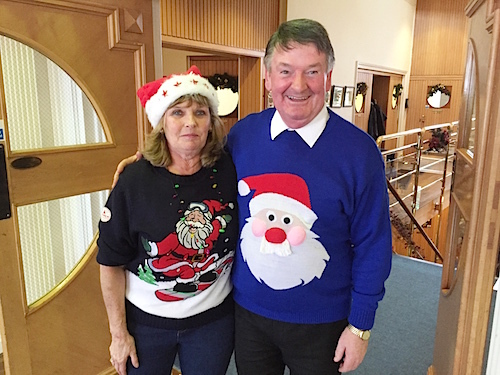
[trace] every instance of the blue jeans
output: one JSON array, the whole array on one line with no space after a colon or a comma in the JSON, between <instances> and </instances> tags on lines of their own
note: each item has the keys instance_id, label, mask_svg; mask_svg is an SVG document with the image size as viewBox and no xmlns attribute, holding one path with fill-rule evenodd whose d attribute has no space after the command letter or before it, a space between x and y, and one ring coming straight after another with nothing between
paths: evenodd
<instances>
[{"instance_id":1,"label":"blue jeans","mask_svg":"<svg viewBox=\"0 0 500 375\"><path fill-rule=\"evenodd\" d=\"M139 368L134 368L129 360L127 366L127 375L170 375L176 354L178 354L183 375L225 375L230 360L234 345L234 316L231 314L213 322L191 329L177 331L158 328L142 325L138 325L129 329L130 333L134 338L139 362Z\"/></svg>"}]
</instances>

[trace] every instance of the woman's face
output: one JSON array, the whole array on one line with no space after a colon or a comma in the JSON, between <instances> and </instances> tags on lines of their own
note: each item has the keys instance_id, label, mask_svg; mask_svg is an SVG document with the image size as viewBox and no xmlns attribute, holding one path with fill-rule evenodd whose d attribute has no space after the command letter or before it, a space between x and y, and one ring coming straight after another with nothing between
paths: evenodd
<instances>
[{"instance_id":1,"label":"woman's face","mask_svg":"<svg viewBox=\"0 0 500 375\"><path fill-rule=\"evenodd\" d=\"M206 143L209 130L211 126L211 117L209 107L201 105L193 101L185 101L169 108L166 112L164 119L164 131L170 153L175 160L176 155L185 158L191 158L200 155L201 151Z\"/></svg>"}]
</instances>

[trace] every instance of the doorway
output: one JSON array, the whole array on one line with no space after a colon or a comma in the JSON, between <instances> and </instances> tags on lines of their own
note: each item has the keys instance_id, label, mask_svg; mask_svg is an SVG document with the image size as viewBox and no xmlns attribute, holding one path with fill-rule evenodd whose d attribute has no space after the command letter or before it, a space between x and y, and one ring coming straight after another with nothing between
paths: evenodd
<instances>
[{"instance_id":1,"label":"doorway","mask_svg":"<svg viewBox=\"0 0 500 375\"><path fill-rule=\"evenodd\" d=\"M370 114L378 105L385 118L383 129L385 134L390 134L404 130L404 121L402 121L404 113L404 106L402 98L402 84L406 73L401 71L372 67L365 64L358 64L356 71L356 99L359 99L358 95L362 95L363 104L354 108L354 124L371 135L376 139L380 132L374 132L370 123ZM395 140L391 140L384 147L391 148L396 146ZM365 86L364 92L358 92Z\"/></svg>"}]
</instances>

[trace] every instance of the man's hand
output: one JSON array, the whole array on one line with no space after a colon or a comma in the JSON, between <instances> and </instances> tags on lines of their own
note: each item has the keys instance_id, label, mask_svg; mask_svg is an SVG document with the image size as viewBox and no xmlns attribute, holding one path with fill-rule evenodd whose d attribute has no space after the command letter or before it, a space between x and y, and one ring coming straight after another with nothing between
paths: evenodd
<instances>
[{"instance_id":1,"label":"man's hand","mask_svg":"<svg viewBox=\"0 0 500 375\"><path fill-rule=\"evenodd\" d=\"M336 362L344 361L340 364L339 371L342 372L347 372L355 370L362 362L367 351L368 341L363 340L350 331L348 328L345 328L338 342L333 360Z\"/></svg>"},{"instance_id":2,"label":"man's hand","mask_svg":"<svg viewBox=\"0 0 500 375\"><path fill-rule=\"evenodd\" d=\"M127 361L130 356L132 365L136 368L140 367L138 359L136 352L135 341L133 337L127 332L117 337L112 335L112 342L110 348L111 362L115 369L119 375L127 375L126 367Z\"/></svg>"},{"instance_id":3,"label":"man's hand","mask_svg":"<svg viewBox=\"0 0 500 375\"><path fill-rule=\"evenodd\" d=\"M139 151L137 151L136 154L131 156L124 159L118 164L117 168L113 177L112 187L110 188L114 188L118 182L119 176L123 171L127 165L131 164L141 159L143 154Z\"/></svg>"}]
</instances>

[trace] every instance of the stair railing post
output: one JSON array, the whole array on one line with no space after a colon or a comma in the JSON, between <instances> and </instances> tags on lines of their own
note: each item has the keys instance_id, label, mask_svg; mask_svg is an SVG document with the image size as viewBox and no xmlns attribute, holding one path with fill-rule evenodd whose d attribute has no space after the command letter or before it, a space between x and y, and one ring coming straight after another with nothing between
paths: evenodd
<instances>
[{"instance_id":1,"label":"stair railing post","mask_svg":"<svg viewBox=\"0 0 500 375\"><path fill-rule=\"evenodd\" d=\"M417 210L418 196L419 179L421 159L422 141L422 130L421 128L417 135L416 157L414 180L414 186L412 206L412 215L415 216ZM413 241L413 236L415 225L411 223L410 232L411 238ZM408 250L411 256L411 249Z\"/></svg>"},{"instance_id":2,"label":"stair railing post","mask_svg":"<svg viewBox=\"0 0 500 375\"><path fill-rule=\"evenodd\" d=\"M440 194L438 206L438 218L437 229L436 240L435 245L439 248L440 231L442 219L442 210L443 204L446 185L447 168L448 164L449 154L449 148L451 140L449 140L446 146L445 158L443 170L443 174ZM452 133L451 132L451 126L454 124L450 124L447 128L448 132ZM435 253L434 258L434 262L437 262L437 256Z\"/></svg>"}]
</instances>

